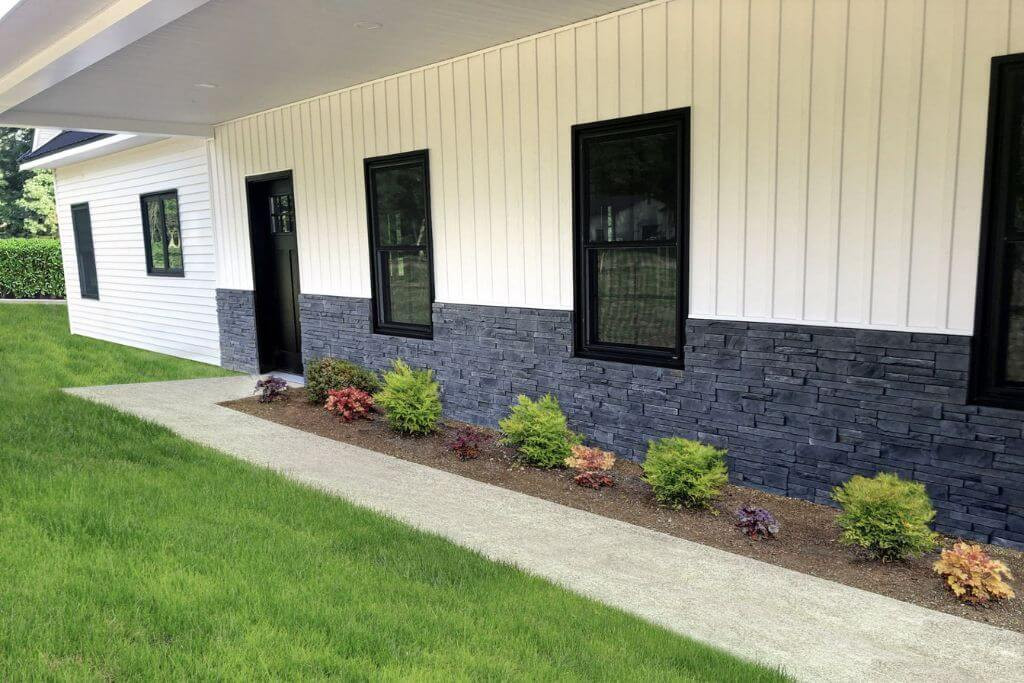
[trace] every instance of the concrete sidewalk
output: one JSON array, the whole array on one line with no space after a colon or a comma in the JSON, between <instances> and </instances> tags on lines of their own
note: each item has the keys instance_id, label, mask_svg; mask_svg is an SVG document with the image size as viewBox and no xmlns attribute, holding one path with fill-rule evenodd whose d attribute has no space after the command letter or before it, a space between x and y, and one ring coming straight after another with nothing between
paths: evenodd
<instances>
[{"instance_id":1,"label":"concrete sidewalk","mask_svg":"<svg viewBox=\"0 0 1024 683\"><path fill-rule=\"evenodd\" d=\"M187 438L325 490L552 581L567 588L742 657L782 668L802 680L853 681L1024 681L1024 635L923 608L642 528L317 436L217 406L218 402L252 395L253 380L248 377L225 378L72 389L68 392L159 423Z\"/></svg>"}]
</instances>

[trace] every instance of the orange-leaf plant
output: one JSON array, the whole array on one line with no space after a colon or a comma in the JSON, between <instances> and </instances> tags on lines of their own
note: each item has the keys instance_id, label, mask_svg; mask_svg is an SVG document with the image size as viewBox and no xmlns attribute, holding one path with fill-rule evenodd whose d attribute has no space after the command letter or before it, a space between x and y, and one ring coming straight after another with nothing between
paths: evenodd
<instances>
[{"instance_id":1,"label":"orange-leaf plant","mask_svg":"<svg viewBox=\"0 0 1024 683\"><path fill-rule=\"evenodd\" d=\"M1014 597L1014 592L1006 580L1014 578L1008 568L1001 562L990 558L980 545L958 542L950 549L943 550L940 558L933 566L934 571L944 578L948 587L962 601L975 604L982 604L995 599L1008 599Z\"/></svg>"}]
</instances>

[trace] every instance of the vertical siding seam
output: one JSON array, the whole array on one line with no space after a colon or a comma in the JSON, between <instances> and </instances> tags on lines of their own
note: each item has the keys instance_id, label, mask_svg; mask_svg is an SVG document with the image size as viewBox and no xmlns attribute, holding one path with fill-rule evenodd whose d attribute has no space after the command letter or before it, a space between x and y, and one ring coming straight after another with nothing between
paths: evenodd
<instances>
[{"instance_id":1,"label":"vertical siding seam","mask_svg":"<svg viewBox=\"0 0 1024 683\"><path fill-rule=\"evenodd\" d=\"M712 289L712 309L717 315L719 311L719 299L718 295L721 284L720 253L721 188L721 151L722 93L722 0L717 0L717 38L716 43L717 55L715 80L717 101L716 112L717 121L716 132L716 171L714 244L714 285Z\"/></svg>"},{"instance_id":2,"label":"vertical siding seam","mask_svg":"<svg viewBox=\"0 0 1024 683\"><path fill-rule=\"evenodd\" d=\"M807 118L806 155L804 172L805 189L803 223L803 242L802 275L800 281L800 320L804 320L806 313L806 295L808 240L809 229L810 183L811 170L810 168L812 120L811 105L813 95L814 71L815 23L816 18L817 0L812 0L811 7L811 30L808 65L808 114Z\"/></svg>"},{"instance_id":3,"label":"vertical siding seam","mask_svg":"<svg viewBox=\"0 0 1024 683\"><path fill-rule=\"evenodd\" d=\"M957 114L958 119L956 128L957 136L953 166L953 192L950 217L947 255L945 297L943 308L942 326L948 328L950 320L950 306L953 265L953 246L956 228L957 203L959 199L959 187L960 153L964 115L964 88L967 45L969 24L968 1L964 0L962 33L960 73Z\"/></svg>"},{"instance_id":4,"label":"vertical siding seam","mask_svg":"<svg viewBox=\"0 0 1024 683\"><path fill-rule=\"evenodd\" d=\"M750 134L750 63L752 46L751 35L751 19L752 9L750 0L746 4L746 38L747 42L746 51L745 80L745 112L744 127L746 132L745 136L744 161L744 176L742 240L740 246L742 254L738 264L738 273L740 281L738 285L740 315L746 315L746 279L748 251L747 246L749 223L750 189L750 147L751 143Z\"/></svg>"},{"instance_id":5,"label":"vertical siding seam","mask_svg":"<svg viewBox=\"0 0 1024 683\"><path fill-rule=\"evenodd\" d=\"M776 317L775 286L777 271L776 255L778 240L778 208L780 127L781 109L780 105L782 85L782 50L783 14L784 0L778 0L778 27L776 39L776 67L774 161L773 177L772 222L769 279L767 285L769 291L768 298L768 308L770 317Z\"/></svg>"},{"instance_id":6,"label":"vertical siding seam","mask_svg":"<svg viewBox=\"0 0 1024 683\"><path fill-rule=\"evenodd\" d=\"M848 86L850 29L850 6L851 0L846 0L846 7L844 37L844 51L843 74L840 94L840 123L839 127L840 143L839 157L837 166L839 175L836 220L834 239L833 266L832 270L833 282L832 310L829 320L835 322L838 318L839 278L841 251L842 229L843 224L844 166L847 139L845 134L846 130L846 106Z\"/></svg>"},{"instance_id":7,"label":"vertical siding seam","mask_svg":"<svg viewBox=\"0 0 1024 683\"><path fill-rule=\"evenodd\" d=\"M927 42L927 32L928 0L922 0L921 42L918 77L917 99L913 169L912 191L910 205L910 224L908 240L907 259L905 265L905 286L906 297L903 303L903 311L902 320L896 322L901 327L908 325L912 294L911 292L913 265L913 247L916 217L919 157L920 144L921 112L923 96L923 80L925 47Z\"/></svg>"},{"instance_id":8,"label":"vertical siding seam","mask_svg":"<svg viewBox=\"0 0 1024 683\"><path fill-rule=\"evenodd\" d=\"M872 324L874 319L874 286L876 275L876 263L875 254L877 238L878 206L879 172L882 129L882 116L885 88L885 75L886 47L888 28L888 14L889 0L883 0L882 19L881 52L879 62L879 92L877 114L875 156L875 172L873 196L872 219L870 233L870 248L867 253L869 258L868 271L868 279L865 293L866 299L865 323Z\"/></svg>"}]
</instances>

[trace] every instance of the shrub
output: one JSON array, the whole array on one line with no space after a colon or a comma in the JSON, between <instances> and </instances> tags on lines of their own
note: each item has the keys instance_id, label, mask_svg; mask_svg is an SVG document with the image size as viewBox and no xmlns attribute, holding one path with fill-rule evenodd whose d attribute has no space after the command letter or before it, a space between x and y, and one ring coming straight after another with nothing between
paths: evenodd
<instances>
[{"instance_id":1,"label":"shrub","mask_svg":"<svg viewBox=\"0 0 1024 683\"><path fill-rule=\"evenodd\" d=\"M980 546L958 541L951 549L943 550L940 559L933 566L934 571L944 578L948 587L962 601L975 604L982 604L994 599L1009 599L1014 597L1014 592L1006 581L1013 578L1008 568L1002 562L991 559Z\"/></svg>"},{"instance_id":2,"label":"shrub","mask_svg":"<svg viewBox=\"0 0 1024 683\"><path fill-rule=\"evenodd\" d=\"M548 468L561 466L571 454L572 446L580 442L581 438L568 428L566 418L562 411L556 398L549 394L535 401L523 395L519 396L516 404L511 407L508 417L500 421L499 425L504 436L502 443L517 449L522 459L532 465Z\"/></svg>"},{"instance_id":3,"label":"shrub","mask_svg":"<svg viewBox=\"0 0 1024 683\"><path fill-rule=\"evenodd\" d=\"M360 389L351 386L340 389L328 389L328 397L324 406L327 411L339 416L347 422L357 419L372 419L372 413L376 407L371 395Z\"/></svg>"},{"instance_id":4,"label":"shrub","mask_svg":"<svg viewBox=\"0 0 1024 683\"><path fill-rule=\"evenodd\" d=\"M597 489L614 486L614 480L609 476L597 471L586 471L579 474L574 477L574 482L580 486Z\"/></svg>"},{"instance_id":5,"label":"shrub","mask_svg":"<svg viewBox=\"0 0 1024 683\"><path fill-rule=\"evenodd\" d=\"M60 244L57 239L41 238L21 239L0 239L0 298L63 298L65 294L65 283L61 255Z\"/></svg>"},{"instance_id":6,"label":"shrub","mask_svg":"<svg viewBox=\"0 0 1024 683\"><path fill-rule=\"evenodd\" d=\"M647 480L653 488L656 499L662 504L678 507L682 506L699 508L708 507L713 499L727 482L727 471L725 461L725 451L688 439L673 437L650 442L643 468Z\"/></svg>"},{"instance_id":7,"label":"shrub","mask_svg":"<svg viewBox=\"0 0 1024 683\"><path fill-rule=\"evenodd\" d=\"M323 406L327 399L329 390L340 389L351 386L371 394L379 390L381 386L377 374L363 367L349 361L335 358L322 358L306 363L306 390L308 402Z\"/></svg>"},{"instance_id":8,"label":"shrub","mask_svg":"<svg viewBox=\"0 0 1024 683\"><path fill-rule=\"evenodd\" d=\"M609 470L614 466L615 458L613 453L593 447L589 447L579 444L572 446L570 455L565 461L565 466L585 472L602 471Z\"/></svg>"},{"instance_id":9,"label":"shrub","mask_svg":"<svg viewBox=\"0 0 1024 683\"><path fill-rule=\"evenodd\" d=\"M769 511L763 508L745 505L737 511L737 522L735 526L741 529L752 539L775 537L780 529L779 523Z\"/></svg>"},{"instance_id":10,"label":"shrub","mask_svg":"<svg viewBox=\"0 0 1024 683\"><path fill-rule=\"evenodd\" d=\"M832 495L843 511L836 520L843 530L842 542L864 548L873 556L883 561L899 559L933 549L936 544L936 534L927 526L936 515L922 483L900 479L896 474L880 473L873 479L857 475L841 486L835 488Z\"/></svg>"},{"instance_id":11,"label":"shrub","mask_svg":"<svg viewBox=\"0 0 1024 683\"><path fill-rule=\"evenodd\" d=\"M281 378L272 375L257 381L254 393L260 393L259 402L264 403L270 403L284 396L287 390L287 382Z\"/></svg>"},{"instance_id":12,"label":"shrub","mask_svg":"<svg viewBox=\"0 0 1024 683\"><path fill-rule=\"evenodd\" d=\"M470 427L463 427L458 430L455 436L447 445L448 449L457 454L461 460L465 460L476 459L479 455L479 451L481 447L488 443L493 439L492 435L481 430Z\"/></svg>"},{"instance_id":13,"label":"shrub","mask_svg":"<svg viewBox=\"0 0 1024 683\"><path fill-rule=\"evenodd\" d=\"M438 385L431 370L412 370L403 360L395 360L393 364L393 370L384 374L384 387L374 397L375 401L384 411L389 426L398 432L415 435L434 433L442 411Z\"/></svg>"}]
</instances>

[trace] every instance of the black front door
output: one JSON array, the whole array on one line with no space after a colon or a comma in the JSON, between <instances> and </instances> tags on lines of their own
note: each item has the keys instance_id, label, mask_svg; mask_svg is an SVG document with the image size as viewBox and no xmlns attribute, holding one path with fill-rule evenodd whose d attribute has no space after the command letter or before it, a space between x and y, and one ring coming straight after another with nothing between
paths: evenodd
<instances>
[{"instance_id":1,"label":"black front door","mask_svg":"<svg viewBox=\"0 0 1024 683\"><path fill-rule=\"evenodd\" d=\"M248 205L252 243L258 338L261 371L283 370L302 374L301 339L298 299L300 289L297 253L295 210L291 174L287 173L247 180Z\"/></svg>"}]
</instances>

